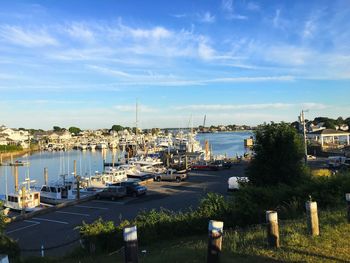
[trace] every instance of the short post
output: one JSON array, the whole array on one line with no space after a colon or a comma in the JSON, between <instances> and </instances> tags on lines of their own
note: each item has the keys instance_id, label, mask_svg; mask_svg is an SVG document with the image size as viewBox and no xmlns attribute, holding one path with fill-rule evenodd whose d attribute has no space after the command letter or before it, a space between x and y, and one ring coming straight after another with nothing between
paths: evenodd
<instances>
[{"instance_id":1,"label":"short post","mask_svg":"<svg viewBox=\"0 0 350 263\"><path fill-rule=\"evenodd\" d=\"M211 263L220 262L220 255L222 248L223 225L223 222L221 221L210 220L209 223L208 230L209 234L208 239L207 262L207 263Z\"/></svg>"},{"instance_id":2,"label":"short post","mask_svg":"<svg viewBox=\"0 0 350 263\"><path fill-rule=\"evenodd\" d=\"M46 166L44 169L44 183L47 187L48 183L48 169Z\"/></svg>"},{"instance_id":3,"label":"short post","mask_svg":"<svg viewBox=\"0 0 350 263\"><path fill-rule=\"evenodd\" d=\"M278 215L276 211L266 211L266 215L267 231L267 238L269 247L275 248L279 248L280 246L279 230L278 221Z\"/></svg>"},{"instance_id":4,"label":"short post","mask_svg":"<svg viewBox=\"0 0 350 263\"><path fill-rule=\"evenodd\" d=\"M80 198L80 176L77 176L76 178L77 192L76 199L79 200Z\"/></svg>"},{"instance_id":5,"label":"short post","mask_svg":"<svg viewBox=\"0 0 350 263\"><path fill-rule=\"evenodd\" d=\"M308 200L305 204L307 217L307 221L308 229L311 235L314 236L318 236L319 234L319 224L317 208L317 202L309 201Z\"/></svg>"},{"instance_id":6,"label":"short post","mask_svg":"<svg viewBox=\"0 0 350 263\"><path fill-rule=\"evenodd\" d=\"M137 263L138 261L138 248L137 231L137 227L135 226L130 226L132 227L128 227L124 228L123 233L124 240L125 246L124 244L125 250L125 263Z\"/></svg>"},{"instance_id":7,"label":"short post","mask_svg":"<svg viewBox=\"0 0 350 263\"><path fill-rule=\"evenodd\" d=\"M346 193L347 208L347 215L348 223L350 223L350 193Z\"/></svg>"},{"instance_id":8,"label":"short post","mask_svg":"<svg viewBox=\"0 0 350 263\"><path fill-rule=\"evenodd\" d=\"M44 245L41 245L41 257L44 257L45 255L44 249Z\"/></svg>"}]
</instances>

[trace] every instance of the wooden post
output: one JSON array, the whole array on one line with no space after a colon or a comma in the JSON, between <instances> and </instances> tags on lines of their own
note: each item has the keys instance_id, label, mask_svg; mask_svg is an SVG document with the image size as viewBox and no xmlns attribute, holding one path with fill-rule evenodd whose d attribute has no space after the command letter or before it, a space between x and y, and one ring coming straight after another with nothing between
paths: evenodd
<instances>
[{"instance_id":1,"label":"wooden post","mask_svg":"<svg viewBox=\"0 0 350 263\"><path fill-rule=\"evenodd\" d=\"M346 193L347 208L347 215L348 223L350 223L350 193Z\"/></svg>"},{"instance_id":2,"label":"wooden post","mask_svg":"<svg viewBox=\"0 0 350 263\"><path fill-rule=\"evenodd\" d=\"M311 235L314 236L318 236L319 234L319 224L317 208L317 202L309 201L308 200L305 204L307 217L307 221L308 229Z\"/></svg>"},{"instance_id":3,"label":"wooden post","mask_svg":"<svg viewBox=\"0 0 350 263\"><path fill-rule=\"evenodd\" d=\"M1 166L3 162L3 158L1 153L0 155L0 164Z\"/></svg>"},{"instance_id":4,"label":"wooden post","mask_svg":"<svg viewBox=\"0 0 350 263\"><path fill-rule=\"evenodd\" d=\"M137 227L135 226L130 226L132 227L128 227L124 228L123 233L123 234L125 245L124 244L125 250L125 263L137 263L138 261L138 248L137 231Z\"/></svg>"},{"instance_id":5,"label":"wooden post","mask_svg":"<svg viewBox=\"0 0 350 263\"><path fill-rule=\"evenodd\" d=\"M279 231L278 220L278 216L277 212L273 211L266 211L266 215L267 231L267 238L269 247L275 248L279 248L280 246Z\"/></svg>"},{"instance_id":6,"label":"wooden post","mask_svg":"<svg viewBox=\"0 0 350 263\"><path fill-rule=\"evenodd\" d=\"M11 153L11 165L13 165L14 164L13 155Z\"/></svg>"},{"instance_id":7,"label":"wooden post","mask_svg":"<svg viewBox=\"0 0 350 263\"><path fill-rule=\"evenodd\" d=\"M26 200L26 190L25 186L22 186L21 191L21 207L22 205L21 213L22 215L25 214Z\"/></svg>"},{"instance_id":8,"label":"wooden post","mask_svg":"<svg viewBox=\"0 0 350 263\"><path fill-rule=\"evenodd\" d=\"M44 183L47 187L48 183L48 169L46 166L44 169Z\"/></svg>"},{"instance_id":9,"label":"wooden post","mask_svg":"<svg viewBox=\"0 0 350 263\"><path fill-rule=\"evenodd\" d=\"M76 160L74 160L73 165L74 169L73 167L74 171L74 176L76 179L77 175L77 167Z\"/></svg>"},{"instance_id":10,"label":"wooden post","mask_svg":"<svg viewBox=\"0 0 350 263\"><path fill-rule=\"evenodd\" d=\"M78 201L80 198L80 176L78 176L76 177L77 191L77 196L76 197Z\"/></svg>"},{"instance_id":11,"label":"wooden post","mask_svg":"<svg viewBox=\"0 0 350 263\"><path fill-rule=\"evenodd\" d=\"M211 263L220 262L220 255L222 248L222 243L223 227L223 223L222 221L218 221L210 220L209 223L208 229L209 233L208 240L207 261L207 263Z\"/></svg>"},{"instance_id":12,"label":"wooden post","mask_svg":"<svg viewBox=\"0 0 350 263\"><path fill-rule=\"evenodd\" d=\"M18 166L14 166L14 180L15 192L16 194L19 190L18 185Z\"/></svg>"}]
</instances>

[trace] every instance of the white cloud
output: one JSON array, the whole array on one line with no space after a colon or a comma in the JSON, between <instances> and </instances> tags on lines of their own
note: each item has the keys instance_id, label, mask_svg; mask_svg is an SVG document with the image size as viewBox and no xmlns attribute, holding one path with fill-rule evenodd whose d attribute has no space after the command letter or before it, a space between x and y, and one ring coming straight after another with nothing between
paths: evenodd
<instances>
[{"instance_id":1,"label":"white cloud","mask_svg":"<svg viewBox=\"0 0 350 263\"><path fill-rule=\"evenodd\" d=\"M211 14L208 10L207 12L203 13L205 14L199 15L199 21L205 23L214 23L215 21L215 17L216 16L212 15Z\"/></svg>"},{"instance_id":2,"label":"white cloud","mask_svg":"<svg viewBox=\"0 0 350 263\"><path fill-rule=\"evenodd\" d=\"M94 65L87 65L87 67L101 73L108 75L110 75L118 77L125 77L129 78L133 76L123 71L112 69L104 67L102 67Z\"/></svg>"},{"instance_id":3,"label":"white cloud","mask_svg":"<svg viewBox=\"0 0 350 263\"><path fill-rule=\"evenodd\" d=\"M222 9L228 12L233 12L233 0L222 0Z\"/></svg>"},{"instance_id":4,"label":"white cloud","mask_svg":"<svg viewBox=\"0 0 350 263\"><path fill-rule=\"evenodd\" d=\"M58 41L56 39L46 32L46 30L42 28L31 30L22 28L18 26L2 25L0 28L0 39L10 42L17 45L28 47L37 47L50 46L54 46L58 45Z\"/></svg>"},{"instance_id":5,"label":"white cloud","mask_svg":"<svg viewBox=\"0 0 350 263\"><path fill-rule=\"evenodd\" d=\"M240 20L245 20L249 18L247 16L236 13L234 8L233 1L234 0L222 0L222 2L221 7L226 14L226 19L231 20L235 19Z\"/></svg>"},{"instance_id":6,"label":"white cloud","mask_svg":"<svg viewBox=\"0 0 350 263\"><path fill-rule=\"evenodd\" d=\"M197 110L212 111L217 111L238 110L256 110L277 109L286 109L290 108L294 106L293 104L279 103L272 103L268 104L253 104L235 105L215 104L209 105L211 104L195 105L190 105L174 107L174 109L179 110L192 110L199 111Z\"/></svg>"},{"instance_id":7,"label":"white cloud","mask_svg":"<svg viewBox=\"0 0 350 263\"><path fill-rule=\"evenodd\" d=\"M279 9L278 8L275 12L275 15L273 19L273 23L274 27L279 28L280 26L280 14L281 10Z\"/></svg>"},{"instance_id":8,"label":"white cloud","mask_svg":"<svg viewBox=\"0 0 350 263\"><path fill-rule=\"evenodd\" d=\"M259 11L260 9L260 8L259 4L258 4L254 2L248 2L247 6L246 7L248 10L253 11Z\"/></svg>"},{"instance_id":9,"label":"white cloud","mask_svg":"<svg viewBox=\"0 0 350 263\"><path fill-rule=\"evenodd\" d=\"M135 38L142 38L154 40L159 40L164 38L168 38L172 36L172 32L163 27L159 26L155 27L151 29L131 28L124 25L123 24L122 28L124 31L126 33L130 35Z\"/></svg>"},{"instance_id":10,"label":"white cloud","mask_svg":"<svg viewBox=\"0 0 350 263\"><path fill-rule=\"evenodd\" d=\"M220 111L243 110L249 110L253 111L268 110L286 110L295 108L300 109L305 109L320 110L325 109L330 107L324 104L312 102L307 102L305 103L277 103L255 104L199 104L180 106L172 107L176 110L185 111Z\"/></svg>"},{"instance_id":11,"label":"white cloud","mask_svg":"<svg viewBox=\"0 0 350 263\"><path fill-rule=\"evenodd\" d=\"M199 43L198 49L198 53L199 57L205 60L209 60L213 58L214 58L215 52L216 51L207 44L208 43L203 42L201 43Z\"/></svg>"},{"instance_id":12,"label":"white cloud","mask_svg":"<svg viewBox=\"0 0 350 263\"><path fill-rule=\"evenodd\" d=\"M87 28L85 24L81 23L73 23L66 27L65 30L71 37L81 40L86 41L93 41L94 39L94 33L88 28Z\"/></svg>"},{"instance_id":13,"label":"white cloud","mask_svg":"<svg viewBox=\"0 0 350 263\"><path fill-rule=\"evenodd\" d=\"M260 76L242 77L232 77L220 78L204 80L204 82L225 83L245 82L261 82L280 81L292 81L296 78L295 77L286 75L288 76L266 76L258 77Z\"/></svg>"},{"instance_id":14,"label":"white cloud","mask_svg":"<svg viewBox=\"0 0 350 263\"><path fill-rule=\"evenodd\" d=\"M117 105L113 106L113 108L119 111L124 112L132 112L136 113L136 104L134 105L129 104L127 105ZM142 113L142 112L147 113L153 113L158 111L158 109L144 105L140 104L138 106L138 111Z\"/></svg>"}]
</instances>

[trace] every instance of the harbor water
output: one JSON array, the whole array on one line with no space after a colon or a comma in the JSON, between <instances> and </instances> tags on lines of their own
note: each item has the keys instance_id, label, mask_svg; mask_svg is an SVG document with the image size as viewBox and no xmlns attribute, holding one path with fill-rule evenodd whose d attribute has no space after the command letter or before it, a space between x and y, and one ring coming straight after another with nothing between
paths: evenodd
<instances>
[{"instance_id":1,"label":"harbor water","mask_svg":"<svg viewBox=\"0 0 350 263\"><path fill-rule=\"evenodd\" d=\"M24 161L29 161L30 165L28 166L18 166L19 183L23 182L28 175L31 180L35 180L34 185L41 186L44 181L44 168L48 167L49 181L55 181L59 179L62 174L73 174L73 161L76 160L77 164L77 174L84 176L88 176L93 174L97 171L101 172L103 168L103 162L104 158L108 162L112 162L112 151L108 150L100 151L89 151L72 150L64 152L38 152L31 155L27 155L17 159ZM244 146L244 139L249 138L253 133L245 131L243 132L207 133L197 134L197 138L204 147L205 140L208 140L214 155L226 155L229 157L233 157L237 155L243 155L247 150ZM0 166L0 195L5 195L6 191L9 193L14 191L14 167L6 166ZM118 152L113 154L117 156Z\"/></svg>"}]
</instances>

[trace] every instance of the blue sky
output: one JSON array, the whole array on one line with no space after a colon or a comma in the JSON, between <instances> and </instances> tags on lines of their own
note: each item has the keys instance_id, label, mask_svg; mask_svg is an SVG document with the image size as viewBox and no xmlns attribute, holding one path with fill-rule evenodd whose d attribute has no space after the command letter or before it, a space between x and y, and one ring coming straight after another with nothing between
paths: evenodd
<instances>
[{"instance_id":1,"label":"blue sky","mask_svg":"<svg viewBox=\"0 0 350 263\"><path fill-rule=\"evenodd\" d=\"M226 0L176 1L170 5L168 1L122 0L48 1L2 1L0 12L0 122L11 127L43 128L48 129L55 125L64 127L77 126L84 128L109 128L113 124L135 126L135 101L139 103L139 123L142 128L159 127L186 127L192 115L194 126L201 125L206 114L208 124L256 124L272 121L295 121L301 109L309 109L308 118L319 116L350 117L350 4L348 0L332 1L324 0L272 1Z\"/></svg>"}]
</instances>

